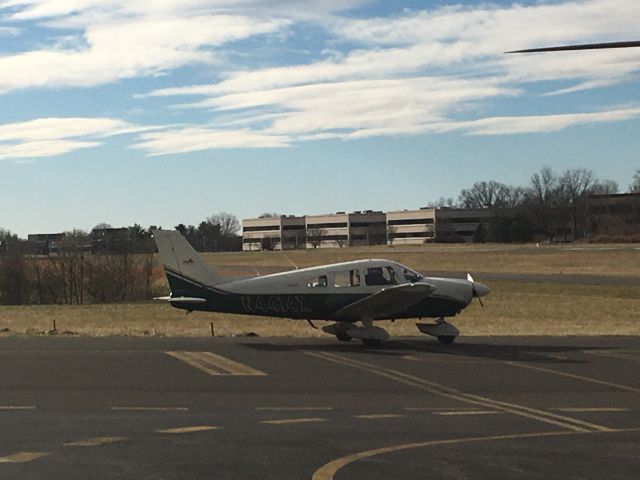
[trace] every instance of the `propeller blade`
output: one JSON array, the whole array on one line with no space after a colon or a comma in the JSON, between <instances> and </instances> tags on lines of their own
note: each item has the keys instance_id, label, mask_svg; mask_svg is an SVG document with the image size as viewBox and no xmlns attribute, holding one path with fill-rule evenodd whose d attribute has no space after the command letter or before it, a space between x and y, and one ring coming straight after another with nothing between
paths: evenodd
<instances>
[{"instance_id":1,"label":"propeller blade","mask_svg":"<svg viewBox=\"0 0 640 480\"><path fill-rule=\"evenodd\" d=\"M504 52L507 53L526 53L547 52L558 51L581 50L603 49L624 48L640 47L640 41L623 41L621 42L613 42L601 43L587 44L569 45L549 47L527 49Z\"/></svg>"}]
</instances>

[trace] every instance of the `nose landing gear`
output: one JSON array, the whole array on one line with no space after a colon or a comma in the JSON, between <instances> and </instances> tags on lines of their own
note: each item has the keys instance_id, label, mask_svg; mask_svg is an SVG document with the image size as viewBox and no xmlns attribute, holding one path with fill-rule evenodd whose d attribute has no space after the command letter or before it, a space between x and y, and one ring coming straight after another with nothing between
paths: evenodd
<instances>
[{"instance_id":1,"label":"nose landing gear","mask_svg":"<svg viewBox=\"0 0 640 480\"><path fill-rule=\"evenodd\" d=\"M436 320L436 324L417 323L416 326L422 333L436 337L441 344L452 344L459 335L460 333L458 329L453 325L445 321L444 317Z\"/></svg>"}]
</instances>

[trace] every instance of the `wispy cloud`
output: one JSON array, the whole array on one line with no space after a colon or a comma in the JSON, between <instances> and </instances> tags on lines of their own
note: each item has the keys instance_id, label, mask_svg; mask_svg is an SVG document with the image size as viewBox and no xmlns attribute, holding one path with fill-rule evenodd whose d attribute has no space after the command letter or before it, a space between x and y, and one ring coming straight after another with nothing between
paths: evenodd
<instances>
[{"instance_id":1,"label":"wispy cloud","mask_svg":"<svg viewBox=\"0 0 640 480\"><path fill-rule=\"evenodd\" d=\"M11 37L19 35L21 31L19 28L11 27L0 27L0 37Z\"/></svg>"},{"instance_id":2,"label":"wispy cloud","mask_svg":"<svg viewBox=\"0 0 640 480\"><path fill-rule=\"evenodd\" d=\"M244 148L277 148L289 146L289 138L285 136L268 134L253 131L249 129L227 130L199 127L182 127L180 128L171 128L158 132L145 133L139 136L134 147L145 151L152 156L159 155L174 154L215 149Z\"/></svg>"},{"instance_id":3,"label":"wispy cloud","mask_svg":"<svg viewBox=\"0 0 640 480\"><path fill-rule=\"evenodd\" d=\"M323 25L337 37L356 43L357 47L349 51L328 53L323 59L308 63L228 72L224 80L212 84L175 87L150 92L153 97L201 97L194 102L178 104L180 108L209 108L216 119L223 112L237 112L247 127L257 132L290 136L293 142L331 138L352 139L375 136L435 133L446 130L459 130L475 135L490 135L554 131L585 123L619 121L637 117L632 110L611 109L605 112L458 120L462 116L467 118L498 98L515 97L524 92L528 84L549 81L564 82L562 88L551 88L547 94L565 94L584 89L605 87L628 81L640 72L640 56L635 51L591 52L586 55L503 55L504 50L574 41L612 40L638 31L634 19L640 17L640 4L634 0L586 0L549 4L469 7L451 6L428 11L414 12L391 18L356 19L333 16Z\"/></svg>"},{"instance_id":4,"label":"wispy cloud","mask_svg":"<svg viewBox=\"0 0 640 480\"><path fill-rule=\"evenodd\" d=\"M121 120L109 118L44 118L30 121L0 125L0 160L56 156L80 149L96 147L102 144L100 139L118 134L131 133L148 129L133 126Z\"/></svg>"},{"instance_id":5,"label":"wispy cloud","mask_svg":"<svg viewBox=\"0 0 640 480\"><path fill-rule=\"evenodd\" d=\"M0 57L0 72L11 72L11 75L0 75L0 92L35 86L92 86L112 82L120 79L154 75L183 66L201 63L213 63L216 59L215 53L207 48L255 35L273 31L281 25L280 21L262 20L245 17L219 16L199 16L187 18L147 18L116 21L89 26L83 33L67 40L66 48L55 47Z\"/></svg>"},{"instance_id":6,"label":"wispy cloud","mask_svg":"<svg viewBox=\"0 0 640 480\"><path fill-rule=\"evenodd\" d=\"M376 136L403 135L459 131L473 136L555 131L586 123L622 121L637 117L634 110L605 105L596 112L549 115L492 117L487 113L495 102L521 97L533 83L547 95L566 95L587 89L604 88L630 81L640 75L640 56L636 50L542 55L504 55L505 50L562 43L636 38L640 4L637 0L563 0L525 5L454 5L378 18L354 18L340 12L365 4L367 0L280 0L276 2L253 0L165 0L151 3L141 0L0 0L0 5L14 26L35 23L66 36L49 45L0 57L0 78L0 92L35 87L94 86L122 79L166 74L181 67L207 64L212 83L192 85L179 81L166 83L173 86L140 94L147 100L163 100L185 117L192 108L210 117L198 125L191 121L135 136L133 146L154 155L222 148L286 147L296 143L331 138L349 140ZM307 62L301 55L295 64L283 57L259 58L249 49L236 64L227 61L231 43L263 36L287 43L286 36L304 24L324 33L311 44Z\"/></svg>"},{"instance_id":7,"label":"wispy cloud","mask_svg":"<svg viewBox=\"0 0 640 480\"><path fill-rule=\"evenodd\" d=\"M521 116L496 117L486 118L470 121L451 122L431 125L432 129L437 132L445 132L459 130L463 131L470 135L509 135L514 134L558 132L566 128L578 125L608 123L640 118L640 108L625 108L599 112L576 113L553 115Z\"/></svg>"}]
</instances>

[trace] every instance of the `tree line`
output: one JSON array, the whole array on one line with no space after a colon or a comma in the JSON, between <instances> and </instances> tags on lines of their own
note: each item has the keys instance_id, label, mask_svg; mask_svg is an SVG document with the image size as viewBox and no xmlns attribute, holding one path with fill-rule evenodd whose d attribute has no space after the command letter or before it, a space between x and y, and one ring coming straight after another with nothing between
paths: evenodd
<instances>
[{"instance_id":1,"label":"tree line","mask_svg":"<svg viewBox=\"0 0 640 480\"><path fill-rule=\"evenodd\" d=\"M95 226L90 233L78 230L66 232L62 235L42 236L36 241L29 242L6 230L0 229L0 304L64 304L109 303L148 300L164 292L164 284L160 282L154 253L156 249L151 235L158 227L144 228L137 224L128 227L114 228L110 225L102 223ZM241 240L238 235L239 223L235 216L221 212L208 218L197 226L176 225L198 251L220 251L230 249L241 249Z\"/></svg>"},{"instance_id":2,"label":"tree line","mask_svg":"<svg viewBox=\"0 0 640 480\"><path fill-rule=\"evenodd\" d=\"M619 187L615 181L607 179L598 179L593 171L584 168L568 169L558 173L549 167L544 167L530 176L529 183L523 186L512 186L496 181L480 181L473 184L470 188L462 189L457 199L443 197L432 205L437 207L489 209L494 212L493 218L486 227L481 225L473 238L477 241L510 242L530 241L536 237L543 237L550 241L562 241L582 239L592 235L621 234L637 234L637 226L603 224L596 221L590 213L588 200L591 195L618 193ZM640 170L638 168L629 187L629 193L640 193Z\"/></svg>"}]
</instances>

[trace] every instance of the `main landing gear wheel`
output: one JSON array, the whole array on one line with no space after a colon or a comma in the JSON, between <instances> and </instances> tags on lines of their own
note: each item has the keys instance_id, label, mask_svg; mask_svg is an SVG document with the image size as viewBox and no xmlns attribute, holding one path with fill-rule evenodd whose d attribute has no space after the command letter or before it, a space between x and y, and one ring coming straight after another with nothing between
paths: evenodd
<instances>
[{"instance_id":1,"label":"main landing gear wheel","mask_svg":"<svg viewBox=\"0 0 640 480\"><path fill-rule=\"evenodd\" d=\"M346 332L339 332L335 335L338 340L344 342L350 342L352 339L351 335L350 337Z\"/></svg>"},{"instance_id":2,"label":"main landing gear wheel","mask_svg":"<svg viewBox=\"0 0 640 480\"><path fill-rule=\"evenodd\" d=\"M377 339L367 338L369 339L362 339L363 344L368 347L376 348L381 346L383 340Z\"/></svg>"},{"instance_id":3,"label":"main landing gear wheel","mask_svg":"<svg viewBox=\"0 0 640 480\"><path fill-rule=\"evenodd\" d=\"M449 335L438 335L437 338L438 342L442 344L451 344L455 341L456 337L457 336Z\"/></svg>"}]
</instances>

